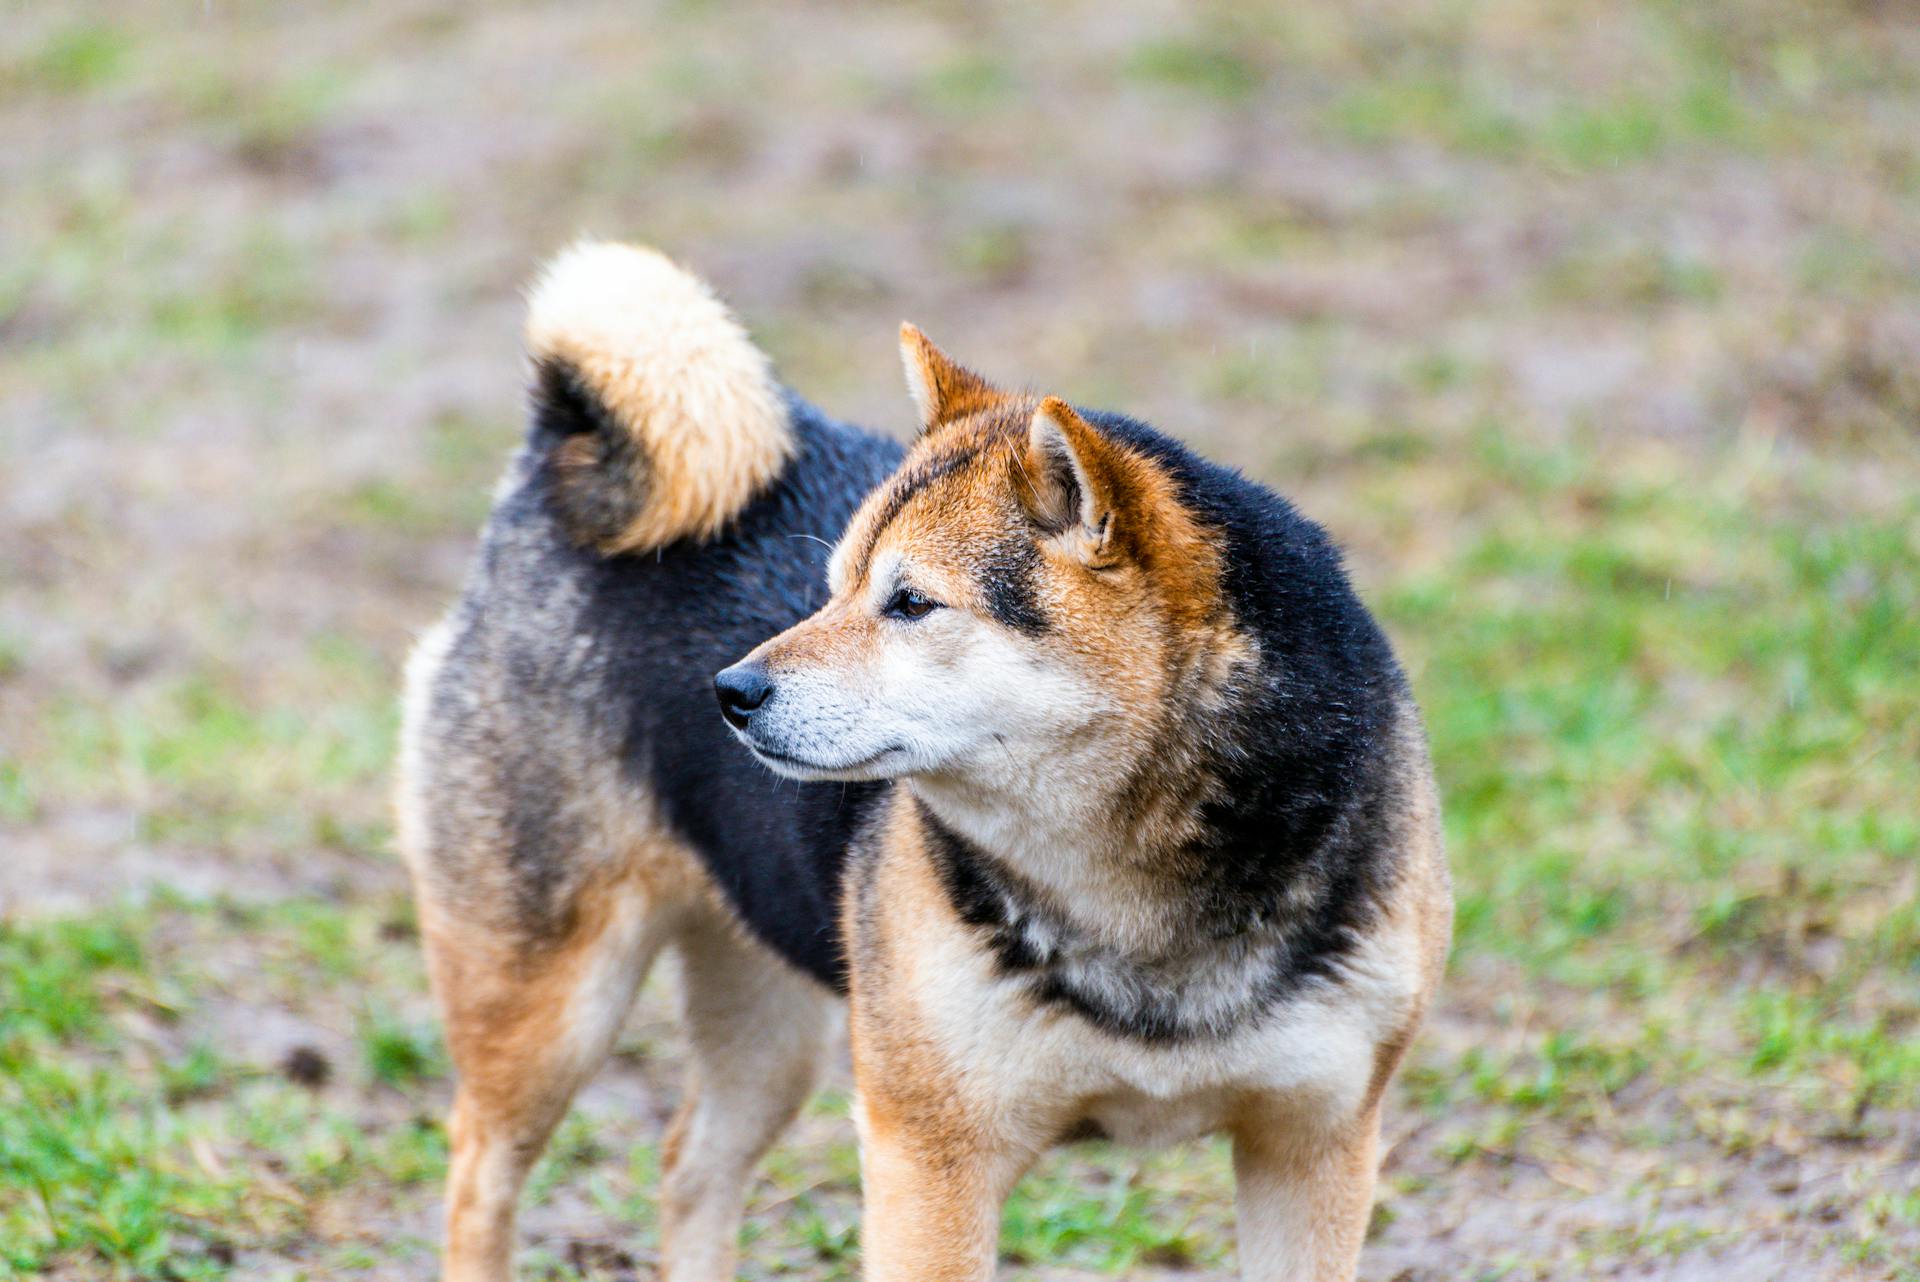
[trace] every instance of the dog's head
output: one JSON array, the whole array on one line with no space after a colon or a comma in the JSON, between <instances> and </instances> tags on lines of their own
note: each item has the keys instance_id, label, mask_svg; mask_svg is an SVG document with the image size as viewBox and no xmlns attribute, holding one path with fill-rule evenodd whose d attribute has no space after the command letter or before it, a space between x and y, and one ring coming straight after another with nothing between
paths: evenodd
<instances>
[{"instance_id":1,"label":"dog's head","mask_svg":"<svg viewBox=\"0 0 1920 1282\"><path fill-rule=\"evenodd\" d=\"M829 563L831 598L818 612L770 640L715 678L723 711L738 737L775 771L802 780L855 780L913 776L994 784L1054 769L1121 771L1154 750L1174 712L1246 654L1222 593L1219 540L1182 501L1177 480L1160 461L1116 431L1102 430L1060 399L1004 392L949 359L912 326L902 326L902 353L923 429L903 464L857 511Z\"/></svg>"}]
</instances>

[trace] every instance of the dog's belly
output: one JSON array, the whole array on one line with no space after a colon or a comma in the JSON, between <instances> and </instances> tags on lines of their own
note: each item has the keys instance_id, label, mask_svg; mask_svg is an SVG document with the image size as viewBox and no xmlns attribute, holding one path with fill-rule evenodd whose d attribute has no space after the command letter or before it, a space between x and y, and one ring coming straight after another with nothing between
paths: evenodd
<instances>
[{"instance_id":1,"label":"dog's belly","mask_svg":"<svg viewBox=\"0 0 1920 1282\"><path fill-rule=\"evenodd\" d=\"M1115 1093L1090 1102L1086 1119L1089 1131L1129 1147L1158 1148L1185 1142L1220 1131L1228 1120L1230 1101L1226 1092L1206 1091L1169 1099L1136 1092Z\"/></svg>"}]
</instances>

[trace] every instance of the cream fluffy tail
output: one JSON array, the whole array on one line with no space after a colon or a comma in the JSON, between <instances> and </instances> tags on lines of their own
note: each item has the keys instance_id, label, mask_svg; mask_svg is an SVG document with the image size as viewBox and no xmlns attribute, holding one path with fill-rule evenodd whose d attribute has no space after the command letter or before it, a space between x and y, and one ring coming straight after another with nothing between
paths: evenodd
<instances>
[{"instance_id":1,"label":"cream fluffy tail","mask_svg":"<svg viewBox=\"0 0 1920 1282\"><path fill-rule=\"evenodd\" d=\"M648 550L682 538L709 539L780 473L795 449L787 412L765 356L703 282L654 250L607 242L581 242L562 252L548 265L530 291L525 340L536 367L535 411L561 438L553 451L556 508L576 541L610 555Z\"/></svg>"}]
</instances>

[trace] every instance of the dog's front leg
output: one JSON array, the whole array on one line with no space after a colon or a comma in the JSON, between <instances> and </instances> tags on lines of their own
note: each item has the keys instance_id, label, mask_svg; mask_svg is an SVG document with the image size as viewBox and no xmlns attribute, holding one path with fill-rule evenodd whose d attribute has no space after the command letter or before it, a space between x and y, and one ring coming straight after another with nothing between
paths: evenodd
<instances>
[{"instance_id":1,"label":"dog's front leg","mask_svg":"<svg viewBox=\"0 0 1920 1282\"><path fill-rule=\"evenodd\" d=\"M999 982L992 960L979 955L971 928L958 920L932 864L915 852L920 837L916 808L902 804L890 811L891 830L873 863L849 873L855 891L847 896L845 930L850 943L849 1029L863 1180L863 1275L867 1282L983 1282L993 1276L1002 1203L1038 1152L1059 1132L1048 1127L1059 1120L1036 1106L1027 1080L1036 1070L1032 1057L1008 1053L1028 1034L1020 992Z\"/></svg>"},{"instance_id":2,"label":"dog's front leg","mask_svg":"<svg viewBox=\"0 0 1920 1282\"><path fill-rule=\"evenodd\" d=\"M965 1129L902 1115L892 1103L862 1094L859 1110L863 1196L862 1238L864 1282L983 1282L994 1273L1001 1205L1019 1171L1017 1165Z\"/></svg>"},{"instance_id":3,"label":"dog's front leg","mask_svg":"<svg viewBox=\"0 0 1920 1282\"><path fill-rule=\"evenodd\" d=\"M1234 1162L1237 1184L1239 1258L1243 1282L1352 1282L1369 1221L1377 1175L1380 1114L1377 1104L1359 1117L1325 1130L1277 1111L1248 1119L1234 1129Z\"/></svg>"}]
</instances>

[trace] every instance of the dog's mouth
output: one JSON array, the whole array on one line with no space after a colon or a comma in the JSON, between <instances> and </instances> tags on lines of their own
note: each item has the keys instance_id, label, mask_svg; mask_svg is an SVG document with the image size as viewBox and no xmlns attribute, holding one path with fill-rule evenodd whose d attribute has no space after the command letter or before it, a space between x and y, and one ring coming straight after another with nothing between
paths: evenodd
<instances>
[{"instance_id":1,"label":"dog's mouth","mask_svg":"<svg viewBox=\"0 0 1920 1282\"><path fill-rule=\"evenodd\" d=\"M885 766L899 764L906 752L902 747L890 746L862 759L843 763L827 763L811 760L763 746L743 734L739 736L756 758L777 774L803 781L852 781L888 778L894 773Z\"/></svg>"}]
</instances>

